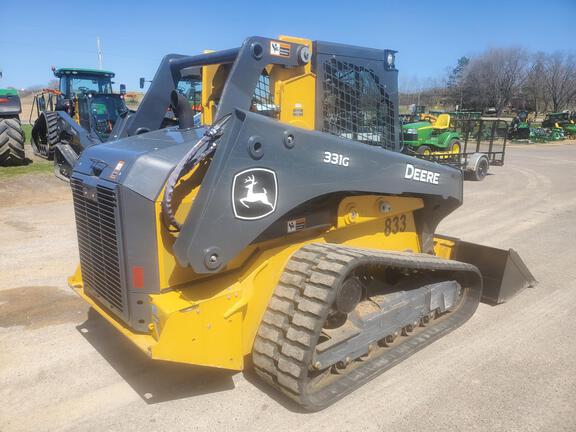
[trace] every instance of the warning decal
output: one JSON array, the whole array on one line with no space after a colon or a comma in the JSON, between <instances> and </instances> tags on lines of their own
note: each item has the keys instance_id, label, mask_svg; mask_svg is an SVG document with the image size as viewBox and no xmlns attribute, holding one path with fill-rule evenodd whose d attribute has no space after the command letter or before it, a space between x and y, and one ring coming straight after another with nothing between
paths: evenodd
<instances>
[{"instance_id":1,"label":"warning decal","mask_svg":"<svg viewBox=\"0 0 576 432\"><path fill-rule=\"evenodd\" d=\"M306 225L306 218L302 217L297 219L288 221L287 224L287 232L290 233L296 232L304 229Z\"/></svg>"},{"instance_id":2,"label":"warning decal","mask_svg":"<svg viewBox=\"0 0 576 432\"><path fill-rule=\"evenodd\" d=\"M110 175L109 178L112 180L116 180L120 173L125 163L125 161L121 160L119 160L115 167L113 171Z\"/></svg>"},{"instance_id":3,"label":"warning decal","mask_svg":"<svg viewBox=\"0 0 576 432\"><path fill-rule=\"evenodd\" d=\"M278 41L270 41L270 54L275 56L284 57L290 57L291 45L287 43L285 43Z\"/></svg>"}]
</instances>

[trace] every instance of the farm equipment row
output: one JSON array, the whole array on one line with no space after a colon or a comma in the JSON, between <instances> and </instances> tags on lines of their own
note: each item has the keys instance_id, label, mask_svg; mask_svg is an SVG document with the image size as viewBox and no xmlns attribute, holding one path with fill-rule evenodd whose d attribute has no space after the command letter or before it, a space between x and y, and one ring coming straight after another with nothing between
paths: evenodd
<instances>
[{"instance_id":1,"label":"farm equipment row","mask_svg":"<svg viewBox=\"0 0 576 432\"><path fill-rule=\"evenodd\" d=\"M559 141L568 138L576 138L576 112L547 113L539 128L534 126L531 121L527 120L528 113L524 111L518 113L512 122L509 131L508 138L517 141L542 142Z\"/></svg>"}]
</instances>

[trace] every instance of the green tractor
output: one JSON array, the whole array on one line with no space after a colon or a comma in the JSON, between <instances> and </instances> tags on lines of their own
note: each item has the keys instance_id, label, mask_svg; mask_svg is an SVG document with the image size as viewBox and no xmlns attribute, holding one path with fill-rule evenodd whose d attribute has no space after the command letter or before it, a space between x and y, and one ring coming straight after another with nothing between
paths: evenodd
<instances>
[{"instance_id":1,"label":"green tractor","mask_svg":"<svg viewBox=\"0 0 576 432\"><path fill-rule=\"evenodd\" d=\"M459 133L454 130L450 127L451 115L443 113L439 115L437 119L433 122L429 121L421 121L402 125L402 134L405 151L408 153L415 153L423 155L430 155L434 153L444 153L459 154L462 150L460 137Z\"/></svg>"},{"instance_id":2,"label":"green tractor","mask_svg":"<svg viewBox=\"0 0 576 432\"><path fill-rule=\"evenodd\" d=\"M22 110L20 100L18 93L15 89L0 89L0 165L20 165L25 163L24 141L25 143L24 133L21 127L20 116Z\"/></svg>"},{"instance_id":3,"label":"green tractor","mask_svg":"<svg viewBox=\"0 0 576 432\"><path fill-rule=\"evenodd\" d=\"M99 144L108 140L118 118L129 111L124 100L125 86L120 84L120 94L113 92L112 88L114 73L108 71L73 68L52 69L55 77L59 79L59 90L46 89L35 96L33 110L36 109L38 116L32 129L32 147L35 154L41 157L55 161L55 174L61 178L67 178L75 161L84 147L81 143ZM81 135L86 139L77 139Z\"/></svg>"},{"instance_id":4,"label":"green tractor","mask_svg":"<svg viewBox=\"0 0 576 432\"><path fill-rule=\"evenodd\" d=\"M576 137L576 124L575 119L571 118L570 114L567 110L566 112L554 113L548 113L542 123L542 128L557 129L562 129L565 135L571 137Z\"/></svg>"}]
</instances>

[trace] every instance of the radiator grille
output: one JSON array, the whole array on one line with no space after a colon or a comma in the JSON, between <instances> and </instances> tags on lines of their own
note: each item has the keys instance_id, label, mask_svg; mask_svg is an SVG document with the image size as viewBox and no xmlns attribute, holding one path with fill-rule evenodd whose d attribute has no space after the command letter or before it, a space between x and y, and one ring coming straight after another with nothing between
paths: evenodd
<instances>
[{"instance_id":1,"label":"radiator grille","mask_svg":"<svg viewBox=\"0 0 576 432\"><path fill-rule=\"evenodd\" d=\"M82 275L85 286L95 293L118 313L124 313L124 301L121 282L119 251L119 242L116 224L117 192L113 189L99 185L94 189L86 188L82 181L72 178L71 183L74 205Z\"/></svg>"}]
</instances>

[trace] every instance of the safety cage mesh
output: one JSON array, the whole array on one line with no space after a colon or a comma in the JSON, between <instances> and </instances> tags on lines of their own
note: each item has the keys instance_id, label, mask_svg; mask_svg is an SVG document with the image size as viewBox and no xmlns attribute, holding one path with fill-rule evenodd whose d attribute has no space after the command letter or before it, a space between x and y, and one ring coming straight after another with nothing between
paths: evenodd
<instances>
[{"instance_id":1,"label":"safety cage mesh","mask_svg":"<svg viewBox=\"0 0 576 432\"><path fill-rule=\"evenodd\" d=\"M278 118L279 114L279 109L274 103L274 96L272 90L271 79L265 68L261 74L258 81L252 98L251 111L274 118Z\"/></svg>"},{"instance_id":2,"label":"safety cage mesh","mask_svg":"<svg viewBox=\"0 0 576 432\"><path fill-rule=\"evenodd\" d=\"M323 83L323 132L373 145L377 145L394 150L395 140L394 105L378 77L373 71L362 66L342 61L332 58L323 63L324 78Z\"/></svg>"}]
</instances>

